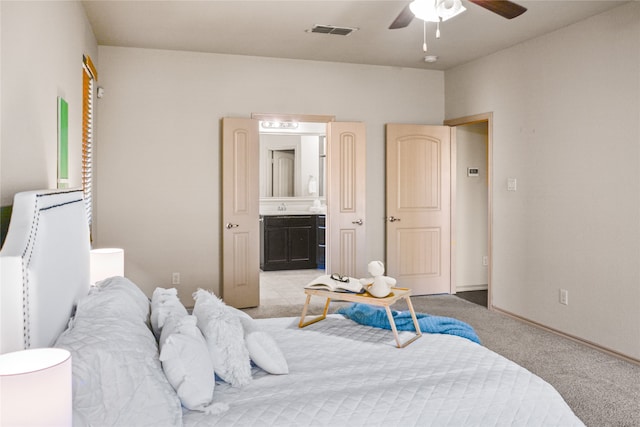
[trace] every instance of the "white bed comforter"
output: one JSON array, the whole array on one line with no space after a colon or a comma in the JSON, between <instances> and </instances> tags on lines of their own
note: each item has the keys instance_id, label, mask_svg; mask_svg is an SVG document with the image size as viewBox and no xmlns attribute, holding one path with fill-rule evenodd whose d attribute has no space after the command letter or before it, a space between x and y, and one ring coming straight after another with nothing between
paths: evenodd
<instances>
[{"instance_id":1,"label":"white bed comforter","mask_svg":"<svg viewBox=\"0 0 640 427\"><path fill-rule=\"evenodd\" d=\"M162 371L155 339L148 324L149 302L142 292L130 282L122 279L102 282L79 302L74 320L57 341L57 345L72 351L74 425L137 427L142 426L350 426L578 426L582 424L557 392L549 384L518 365L467 339L446 335L424 335L404 349L397 348L391 331L360 325L337 314L303 329L298 328L298 318L281 318L257 320L259 327L273 337L287 360L289 375L271 375L257 368L253 369L251 383L236 388L221 382L215 384L212 403L230 407L223 413L209 414L181 409L180 400Z\"/></svg>"},{"instance_id":2,"label":"white bed comforter","mask_svg":"<svg viewBox=\"0 0 640 427\"><path fill-rule=\"evenodd\" d=\"M527 370L495 353L466 339L447 335L425 335L404 349L395 348L392 332L358 325L341 317L332 317L303 329L297 327L298 318L259 319L261 327L275 338L287 358L290 374L276 377L254 368L252 384L236 389L225 384L217 384L214 393L214 401L229 403L230 410L215 416L186 411L182 420L185 426L377 426L572 426L583 425L553 387Z\"/></svg>"}]
</instances>

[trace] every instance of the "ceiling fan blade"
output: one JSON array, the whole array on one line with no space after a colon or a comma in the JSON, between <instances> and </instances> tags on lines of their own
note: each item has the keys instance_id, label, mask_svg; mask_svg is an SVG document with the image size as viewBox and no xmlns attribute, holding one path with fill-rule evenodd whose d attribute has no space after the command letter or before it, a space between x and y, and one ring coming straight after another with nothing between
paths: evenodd
<instances>
[{"instance_id":1,"label":"ceiling fan blade","mask_svg":"<svg viewBox=\"0 0 640 427\"><path fill-rule=\"evenodd\" d=\"M395 29L404 28L408 26L411 22L413 20L414 16L409 7L408 3L389 27L389 29Z\"/></svg>"},{"instance_id":2,"label":"ceiling fan blade","mask_svg":"<svg viewBox=\"0 0 640 427\"><path fill-rule=\"evenodd\" d=\"M502 0L469 0L470 2L475 4L486 9L495 13L507 19L512 19L524 13L527 9L524 7L510 1Z\"/></svg>"}]
</instances>

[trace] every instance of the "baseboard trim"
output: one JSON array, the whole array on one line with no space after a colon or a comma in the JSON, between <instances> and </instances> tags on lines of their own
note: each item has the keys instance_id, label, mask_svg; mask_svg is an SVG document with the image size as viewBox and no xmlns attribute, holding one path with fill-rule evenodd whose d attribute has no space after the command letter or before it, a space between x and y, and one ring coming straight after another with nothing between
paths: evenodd
<instances>
[{"instance_id":1,"label":"baseboard trim","mask_svg":"<svg viewBox=\"0 0 640 427\"><path fill-rule=\"evenodd\" d=\"M492 305L489 310L495 311L533 326L582 344L633 364L640 365L640 360L592 342L560 331L537 322Z\"/></svg>"},{"instance_id":2,"label":"baseboard trim","mask_svg":"<svg viewBox=\"0 0 640 427\"><path fill-rule=\"evenodd\" d=\"M488 286L487 284L483 284L481 285L461 285L463 286L457 285L456 288L456 293L470 291L483 291L488 290Z\"/></svg>"}]
</instances>

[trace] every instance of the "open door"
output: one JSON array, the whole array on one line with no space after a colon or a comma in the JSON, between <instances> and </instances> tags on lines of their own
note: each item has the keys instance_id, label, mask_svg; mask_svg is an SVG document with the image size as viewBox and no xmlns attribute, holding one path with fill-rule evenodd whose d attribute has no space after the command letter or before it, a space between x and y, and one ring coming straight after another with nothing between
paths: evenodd
<instances>
[{"instance_id":1,"label":"open door","mask_svg":"<svg viewBox=\"0 0 640 427\"><path fill-rule=\"evenodd\" d=\"M222 119L222 226L221 295L227 304L240 308L258 306L260 301L259 278L259 176L259 116L253 119L227 118ZM366 155L365 125L361 123L337 122L330 121L327 125L327 218L328 232L326 237L327 257L326 264L328 273L338 273L356 277L367 276L365 207Z\"/></svg>"},{"instance_id":2,"label":"open door","mask_svg":"<svg viewBox=\"0 0 640 427\"><path fill-rule=\"evenodd\" d=\"M256 242L260 241L259 234L259 144L258 121L254 119L224 118L222 122L222 247L221 272L222 282L220 286L222 297L226 304L239 308L258 306L260 301L259 278L259 248Z\"/></svg>"},{"instance_id":3,"label":"open door","mask_svg":"<svg viewBox=\"0 0 640 427\"><path fill-rule=\"evenodd\" d=\"M397 279L398 286L411 288L414 295L451 293L451 236L450 203L451 199L450 180L450 154L451 128L447 126L435 126L386 124L386 202L387 274Z\"/></svg>"},{"instance_id":4,"label":"open door","mask_svg":"<svg viewBox=\"0 0 640 427\"><path fill-rule=\"evenodd\" d=\"M329 225L327 237L327 274L338 273L354 277L366 277L367 273L365 208L366 158L366 135L364 123L346 122L328 122L327 127L327 221Z\"/></svg>"}]
</instances>

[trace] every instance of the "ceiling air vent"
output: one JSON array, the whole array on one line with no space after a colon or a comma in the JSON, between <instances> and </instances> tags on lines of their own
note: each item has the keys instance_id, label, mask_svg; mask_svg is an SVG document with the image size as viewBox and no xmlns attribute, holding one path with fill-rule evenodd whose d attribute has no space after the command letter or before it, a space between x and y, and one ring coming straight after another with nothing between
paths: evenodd
<instances>
[{"instance_id":1,"label":"ceiling air vent","mask_svg":"<svg viewBox=\"0 0 640 427\"><path fill-rule=\"evenodd\" d=\"M315 24L312 29L305 31L312 33L330 34L337 35L348 36L353 32L358 30L358 28L342 27L333 26L327 25L319 25Z\"/></svg>"}]
</instances>

